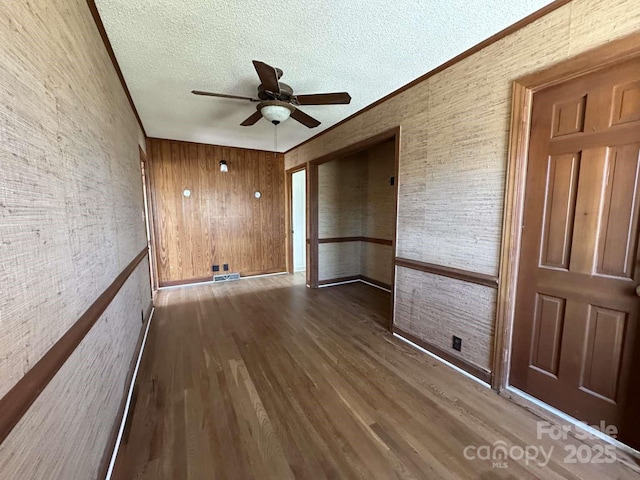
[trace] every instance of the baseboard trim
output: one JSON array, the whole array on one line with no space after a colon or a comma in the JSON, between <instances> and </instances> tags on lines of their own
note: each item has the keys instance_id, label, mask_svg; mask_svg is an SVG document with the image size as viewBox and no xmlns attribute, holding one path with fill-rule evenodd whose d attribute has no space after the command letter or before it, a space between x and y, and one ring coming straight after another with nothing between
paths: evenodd
<instances>
[{"instance_id":1,"label":"baseboard trim","mask_svg":"<svg viewBox=\"0 0 640 480\"><path fill-rule=\"evenodd\" d=\"M290 274L286 271L279 271L275 272L269 273L250 275L240 277L240 280L248 280L258 278L259 278L284 275L288 275Z\"/></svg>"},{"instance_id":2,"label":"baseboard trim","mask_svg":"<svg viewBox=\"0 0 640 480\"><path fill-rule=\"evenodd\" d=\"M452 365L487 384L490 385L492 377L491 372L482 369L450 354L447 352L425 341L410 333L404 331L394 325L393 329L393 333L415 344L428 352Z\"/></svg>"},{"instance_id":3,"label":"baseboard trim","mask_svg":"<svg viewBox=\"0 0 640 480\"><path fill-rule=\"evenodd\" d=\"M108 442L103 455L98 472L98 478L105 478L108 470L113 450L117 440L120 424L118 420L123 416L125 409L128 396L123 394L116 418L112 427ZM135 369L137 358L136 352L140 351L144 339L147 326L153 314L154 308L153 303L150 303L144 316L144 321L141 326L135 348L127 372L127 376L125 382L125 387L130 384L133 377L133 373Z\"/></svg>"},{"instance_id":4,"label":"baseboard trim","mask_svg":"<svg viewBox=\"0 0 640 480\"><path fill-rule=\"evenodd\" d=\"M338 285L356 282L360 280L360 276L357 275L353 276L349 276L330 279L318 281L318 287L325 287Z\"/></svg>"},{"instance_id":5,"label":"baseboard trim","mask_svg":"<svg viewBox=\"0 0 640 480\"><path fill-rule=\"evenodd\" d=\"M121 411L116 419L121 418L120 422L116 422L114 426L119 427L114 430L117 434L112 442L110 442L106 451L105 458L109 460L101 470L98 478L105 478L105 480L110 480L112 475L119 448L130 413L131 404L136 380L147 339L149 330L156 307L152 306L148 319L146 322L146 328L142 330L141 341L138 351L137 359L131 372L129 383L129 389L122 405Z\"/></svg>"},{"instance_id":6,"label":"baseboard trim","mask_svg":"<svg viewBox=\"0 0 640 480\"><path fill-rule=\"evenodd\" d=\"M182 280L172 281L168 281L160 282L159 289L184 286L187 285L193 285L212 282L213 274L212 276L203 278L197 278Z\"/></svg>"},{"instance_id":7,"label":"baseboard trim","mask_svg":"<svg viewBox=\"0 0 640 480\"><path fill-rule=\"evenodd\" d=\"M358 282L364 283L387 292L391 293L391 286L387 284L362 275L354 275L356 276L341 277L332 279L324 280L318 282L318 287L320 288L340 285Z\"/></svg>"},{"instance_id":8,"label":"baseboard trim","mask_svg":"<svg viewBox=\"0 0 640 480\"><path fill-rule=\"evenodd\" d=\"M512 386L508 386L498 394L509 400L539 417L544 419L557 426L569 424L579 428L593 437L612 445L631 457L626 460L622 458L617 459L630 468L635 472L640 473L640 451L613 438L579 420L528 394ZM570 429L569 434L574 435L574 431Z\"/></svg>"},{"instance_id":9,"label":"baseboard trim","mask_svg":"<svg viewBox=\"0 0 640 480\"><path fill-rule=\"evenodd\" d=\"M413 348L418 350L423 353L431 357L444 364L458 373L464 376L486 388L489 389L492 387L487 383L473 375L442 358L428 350L413 342L393 331L392 335Z\"/></svg>"},{"instance_id":10,"label":"baseboard trim","mask_svg":"<svg viewBox=\"0 0 640 480\"><path fill-rule=\"evenodd\" d=\"M391 285L374 279L363 275L360 275L360 281L367 284L388 292L390 293L391 291Z\"/></svg>"},{"instance_id":11,"label":"baseboard trim","mask_svg":"<svg viewBox=\"0 0 640 480\"><path fill-rule=\"evenodd\" d=\"M194 286L198 286L215 283L212 277L185 280L183 281L162 282L158 290L160 290ZM270 271L263 273L259 273L243 275L241 273L240 280L247 279L264 277L271 276L288 274L288 272L279 270L277 271Z\"/></svg>"}]
</instances>

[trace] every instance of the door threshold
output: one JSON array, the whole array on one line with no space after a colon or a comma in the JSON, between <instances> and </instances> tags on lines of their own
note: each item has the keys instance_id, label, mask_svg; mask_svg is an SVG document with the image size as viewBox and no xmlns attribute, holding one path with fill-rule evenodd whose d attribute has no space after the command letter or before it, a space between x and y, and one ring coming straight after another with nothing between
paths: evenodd
<instances>
[{"instance_id":1,"label":"door threshold","mask_svg":"<svg viewBox=\"0 0 640 480\"><path fill-rule=\"evenodd\" d=\"M502 390L499 394L533 413L557 426L562 426L568 424L578 428L587 433L590 437L582 441L591 442L596 438L614 446L614 447L628 456L617 455L617 460L636 472L640 473L640 452L632 447L573 417L513 386L507 386L505 390ZM570 429L569 434L574 436L575 432Z\"/></svg>"}]
</instances>

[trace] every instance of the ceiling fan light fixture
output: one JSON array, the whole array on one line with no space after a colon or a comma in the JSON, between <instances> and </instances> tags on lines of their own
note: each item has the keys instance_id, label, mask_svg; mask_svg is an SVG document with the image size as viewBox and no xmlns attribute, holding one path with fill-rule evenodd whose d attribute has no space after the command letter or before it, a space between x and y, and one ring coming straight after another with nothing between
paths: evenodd
<instances>
[{"instance_id":1,"label":"ceiling fan light fixture","mask_svg":"<svg viewBox=\"0 0 640 480\"><path fill-rule=\"evenodd\" d=\"M264 118L270 122L276 124L276 125L288 119L295 108L288 103L275 100L259 103L258 108Z\"/></svg>"},{"instance_id":2,"label":"ceiling fan light fixture","mask_svg":"<svg viewBox=\"0 0 640 480\"><path fill-rule=\"evenodd\" d=\"M209 92L193 89L192 94L207 96L250 101L258 103L256 111L242 122L241 126L246 127L255 125L260 119L265 118L272 124L277 125L290 117L308 128L316 128L321 122L296 108L301 105L329 105L350 104L351 96L346 92L340 92L298 95L294 95L294 90L288 85L279 81L283 74L283 70L271 66L263 62L253 60L253 64L260 81L257 98Z\"/></svg>"}]
</instances>

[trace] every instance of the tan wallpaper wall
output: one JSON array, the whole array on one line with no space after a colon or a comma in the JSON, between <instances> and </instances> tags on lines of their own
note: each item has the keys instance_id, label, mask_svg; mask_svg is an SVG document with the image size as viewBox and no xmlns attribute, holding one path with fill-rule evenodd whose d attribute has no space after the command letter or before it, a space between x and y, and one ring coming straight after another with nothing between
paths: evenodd
<instances>
[{"instance_id":1,"label":"tan wallpaper wall","mask_svg":"<svg viewBox=\"0 0 640 480\"><path fill-rule=\"evenodd\" d=\"M318 226L319 238L350 237L356 237L361 235L361 224L363 201L365 190L363 171L366 167L365 157L361 154L356 154L338 160L318 165ZM361 266L361 247L360 242L320 244L318 251L318 280L322 281L359 275Z\"/></svg>"},{"instance_id":2,"label":"tan wallpaper wall","mask_svg":"<svg viewBox=\"0 0 640 480\"><path fill-rule=\"evenodd\" d=\"M395 141L388 141L373 147L365 152L367 164L367 171L362 216L362 236L372 238L392 240L394 235L395 205L395 187L389 184L390 178L395 175ZM387 285L391 285L393 268L393 247L363 241L361 249L361 275Z\"/></svg>"},{"instance_id":3,"label":"tan wallpaper wall","mask_svg":"<svg viewBox=\"0 0 640 480\"><path fill-rule=\"evenodd\" d=\"M385 245L367 242L362 242L361 253L361 263L360 274L364 276L390 286L392 281L393 265L393 246Z\"/></svg>"},{"instance_id":4,"label":"tan wallpaper wall","mask_svg":"<svg viewBox=\"0 0 640 480\"><path fill-rule=\"evenodd\" d=\"M320 244L318 251L319 262L318 279L321 282L326 280L330 280L360 275L361 273L361 253L362 251L361 242L345 242Z\"/></svg>"},{"instance_id":5,"label":"tan wallpaper wall","mask_svg":"<svg viewBox=\"0 0 640 480\"><path fill-rule=\"evenodd\" d=\"M140 331L140 300L149 298L149 267L146 258L134 272L100 319L38 398L24 417L0 446L0 479L95 479L124 393L126 376L133 353L133 347Z\"/></svg>"},{"instance_id":6,"label":"tan wallpaper wall","mask_svg":"<svg viewBox=\"0 0 640 480\"><path fill-rule=\"evenodd\" d=\"M512 81L516 78L554 64L605 42L640 30L640 2L633 0L575 0L438 74L286 154L287 169L401 125L398 230L398 255L411 259L493 275L498 275ZM418 310L425 312L419 320L424 326L411 330L415 334L456 322L456 305L454 293L472 292L476 286L455 287L439 277L436 281L438 294L451 294L452 304L441 310L438 318L426 308L435 300L435 292L427 291L421 296L399 296L395 321L405 324L416 321L412 313ZM486 295L481 298L486 303L475 311L475 322L468 322L464 337L477 336L481 325L494 322L495 299ZM482 344L484 359L491 357L491 340ZM463 349L463 356L476 364L479 357ZM407 291L406 278L399 276L399 289Z\"/></svg>"},{"instance_id":7,"label":"tan wallpaper wall","mask_svg":"<svg viewBox=\"0 0 640 480\"><path fill-rule=\"evenodd\" d=\"M361 236L362 228L363 203L365 192L366 167L366 159L363 154L359 153L338 160L325 163L318 166L318 232L319 238L347 237Z\"/></svg>"},{"instance_id":8,"label":"tan wallpaper wall","mask_svg":"<svg viewBox=\"0 0 640 480\"><path fill-rule=\"evenodd\" d=\"M370 149L365 152L367 167L362 213L362 236L366 237L393 240L395 207L395 191L394 186L390 185L390 178L395 175L395 141L387 141Z\"/></svg>"},{"instance_id":9,"label":"tan wallpaper wall","mask_svg":"<svg viewBox=\"0 0 640 480\"><path fill-rule=\"evenodd\" d=\"M0 397L4 395L72 325L146 245L138 151L139 127L84 0L37 0L0 2L0 265ZM144 261L84 342L80 352L56 376L45 394L0 447L0 472L16 472L19 465L26 466L21 475L8 474L6 478L94 478L118 407L128 368L141 326L139 313L150 305L148 267ZM42 475L29 474L36 467ZM67 457L76 459L67 466Z\"/></svg>"},{"instance_id":10,"label":"tan wallpaper wall","mask_svg":"<svg viewBox=\"0 0 640 480\"><path fill-rule=\"evenodd\" d=\"M395 325L405 331L410 332L445 351L487 371L491 370L491 351L494 333L495 302L497 293L496 289L463 281L422 272L398 266L396 273L396 292L397 296ZM453 335L463 338L462 355L451 348ZM427 302L420 300L425 297L430 300Z\"/></svg>"}]
</instances>

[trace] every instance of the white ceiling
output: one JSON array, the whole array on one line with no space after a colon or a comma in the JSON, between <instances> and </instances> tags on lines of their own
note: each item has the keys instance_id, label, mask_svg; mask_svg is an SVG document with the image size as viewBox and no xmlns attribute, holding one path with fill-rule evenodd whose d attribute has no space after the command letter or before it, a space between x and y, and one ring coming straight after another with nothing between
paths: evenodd
<instances>
[{"instance_id":1,"label":"white ceiling","mask_svg":"<svg viewBox=\"0 0 640 480\"><path fill-rule=\"evenodd\" d=\"M236 100L194 96L190 92L194 89L254 97L259 82L251 61L260 60L284 70L282 81L292 86L297 94L348 91L353 98L350 105L308 106L300 108L323 123L312 130L291 119L278 126L278 151L285 151L388 94L547 4L549 0L336 0L172 0L95 0L125 79L148 135L154 137L267 150L274 150L274 127L263 119L250 128L238 125L255 111L255 104Z\"/></svg>"}]
</instances>

